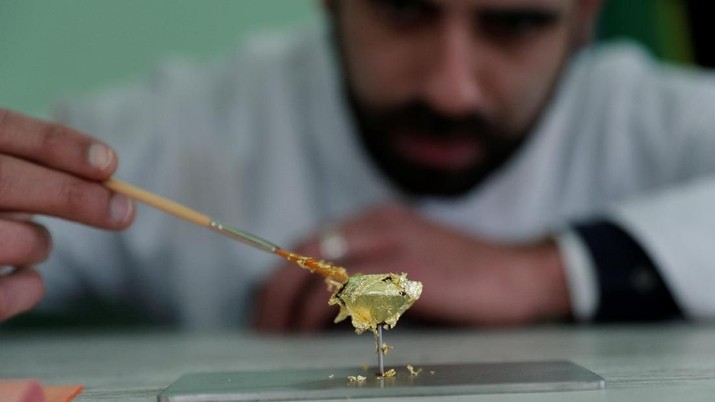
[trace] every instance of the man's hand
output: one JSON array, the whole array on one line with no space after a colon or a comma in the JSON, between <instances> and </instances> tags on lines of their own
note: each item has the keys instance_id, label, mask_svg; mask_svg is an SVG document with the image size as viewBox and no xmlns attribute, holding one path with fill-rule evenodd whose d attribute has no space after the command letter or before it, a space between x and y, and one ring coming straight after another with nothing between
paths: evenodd
<instances>
[{"instance_id":1,"label":"man's hand","mask_svg":"<svg viewBox=\"0 0 715 402\"><path fill-rule=\"evenodd\" d=\"M106 229L118 230L127 227L134 218L134 206L130 200L103 187L100 182L111 177L117 166L117 155L107 146L88 136L63 126L37 120L0 108L0 267L6 267L0 269L0 321L32 308L42 297L43 285L40 277L32 267L48 258L51 247L51 237L46 229L30 220L32 214L50 215ZM8 275L8 267L20 267Z\"/></svg>"},{"instance_id":2,"label":"man's hand","mask_svg":"<svg viewBox=\"0 0 715 402\"><path fill-rule=\"evenodd\" d=\"M339 262L347 268L350 274L363 273L408 273L410 279L422 281L424 285L422 296L407 314L423 319L458 325L515 325L548 318L565 317L570 311L568 292L560 256L555 243L547 240L533 245L511 246L493 244L433 223L407 209L392 205L378 207L336 226L337 231L345 238L349 251L344 260ZM268 281L259 296L256 326L258 330L282 332L292 330L312 331L326 327L338 311L326 305L329 295L321 279L292 264L284 264ZM298 248L297 252L311 256L319 256L319 240L316 236Z\"/></svg>"}]
</instances>

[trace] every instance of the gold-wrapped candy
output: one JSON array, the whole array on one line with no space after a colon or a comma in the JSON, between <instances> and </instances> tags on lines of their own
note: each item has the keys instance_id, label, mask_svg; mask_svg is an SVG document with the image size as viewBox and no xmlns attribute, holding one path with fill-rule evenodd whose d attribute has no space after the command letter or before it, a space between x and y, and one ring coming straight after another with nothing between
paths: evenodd
<instances>
[{"instance_id":1,"label":"gold-wrapped candy","mask_svg":"<svg viewBox=\"0 0 715 402\"><path fill-rule=\"evenodd\" d=\"M369 329L376 334L378 325L384 325L388 329L394 327L402 314L411 307L420 296L422 291L422 283L417 281L409 281L405 272L399 275L390 273L391 274L358 275L353 276L330 297L329 305L339 305L340 309L338 316L334 319L336 323L351 317L355 332L359 334Z\"/></svg>"}]
</instances>

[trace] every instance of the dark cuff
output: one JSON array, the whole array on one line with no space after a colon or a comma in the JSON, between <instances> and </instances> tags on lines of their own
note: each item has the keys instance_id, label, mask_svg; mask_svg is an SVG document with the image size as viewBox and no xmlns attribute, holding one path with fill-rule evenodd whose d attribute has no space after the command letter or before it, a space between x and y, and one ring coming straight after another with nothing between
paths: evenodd
<instances>
[{"instance_id":1,"label":"dark cuff","mask_svg":"<svg viewBox=\"0 0 715 402\"><path fill-rule=\"evenodd\" d=\"M579 225L575 229L589 251L596 271L600 300L594 319L598 321L652 320L672 319L682 317L682 313L654 263L635 239L618 226L609 222L601 221Z\"/></svg>"}]
</instances>

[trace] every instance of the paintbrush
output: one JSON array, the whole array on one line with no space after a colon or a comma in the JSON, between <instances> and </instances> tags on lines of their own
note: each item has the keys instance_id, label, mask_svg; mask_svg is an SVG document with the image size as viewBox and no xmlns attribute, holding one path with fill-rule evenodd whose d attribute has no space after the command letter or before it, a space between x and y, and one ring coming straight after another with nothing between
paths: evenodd
<instances>
[{"instance_id":1,"label":"paintbrush","mask_svg":"<svg viewBox=\"0 0 715 402\"><path fill-rule=\"evenodd\" d=\"M255 235L226 225L220 221L169 199L119 180L110 179L102 183L108 188L115 192L122 194L150 206L187 221L206 228L263 251L278 255L310 271L321 275L337 285L347 283L348 275L345 269L326 261L304 256L285 250L273 243Z\"/></svg>"},{"instance_id":2,"label":"paintbrush","mask_svg":"<svg viewBox=\"0 0 715 402\"><path fill-rule=\"evenodd\" d=\"M187 221L211 230L260 250L280 256L312 272L322 275L334 291L329 304L338 304L341 309L336 322L352 315L356 332L360 333L369 327L375 333L378 358L379 376L385 376L383 357L385 352L382 330L384 325L394 326L401 314L409 308L420 296L422 289L422 283L406 280L406 274L355 275L350 282L346 269L329 262L297 254L281 248L275 244L250 233L228 226L218 220L171 200L148 191L118 180L111 179L102 183L109 189ZM358 320L362 326L357 327L354 311L361 311ZM338 294L347 288L345 292Z\"/></svg>"}]
</instances>

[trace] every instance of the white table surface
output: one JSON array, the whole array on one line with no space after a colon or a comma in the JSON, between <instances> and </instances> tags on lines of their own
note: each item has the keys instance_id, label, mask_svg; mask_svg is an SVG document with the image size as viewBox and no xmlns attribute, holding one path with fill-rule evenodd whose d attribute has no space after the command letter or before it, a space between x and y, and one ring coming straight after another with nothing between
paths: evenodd
<instances>
[{"instance_id":1,"label":"white table surface","mask_svg":"<svg viewBox=\"0 0 715 402\"><path fill-rule=\"evenodd\" d=\"M569 360L602 375L608 382L606 390L521 394L477 395L439 398L440 401L669 401L715 401L715 325L668 325L534 327L523 329L426 332L413 332L399 328L386 332L386 341L396 347L386 359L387 367L403 367L408 363L428 369L430 363L487 362L548 360ZM355 335L351 333L316 336L264 337L238 332L214 333L186 333L164 332L140 333L75 333L9 332L0 330L0 378L37 378L48 384L82 383L87 387L77 400L114 401L155 401L159 392L183 374L201 371L231 371L257 369L356 367L357 375L361 364L373 364L373 339L371 334ZM408 398L422 401L436 398Z\"/></svg>"}]
</instances>

